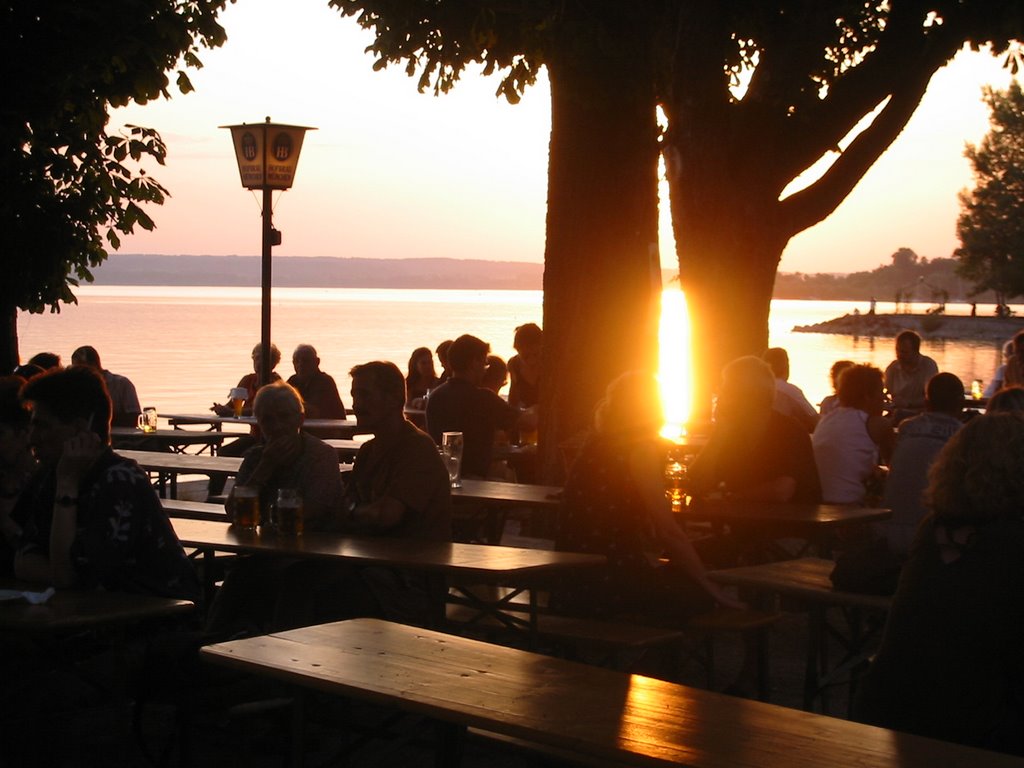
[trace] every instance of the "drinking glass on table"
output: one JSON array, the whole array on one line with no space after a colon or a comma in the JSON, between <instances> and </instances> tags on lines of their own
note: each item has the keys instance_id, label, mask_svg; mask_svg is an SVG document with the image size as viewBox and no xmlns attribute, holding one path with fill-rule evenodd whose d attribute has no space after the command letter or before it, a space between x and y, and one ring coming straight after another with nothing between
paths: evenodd
<instances>
[{"instance_id":1,"label":"drinking glass on table","mask_svg":"<svg viewBox=\"0 0 1024 768\"><path fill-rule=\"evenodd\" d=\"M137 425L139 429L146 433L151 433L156 431L158 426L158 416L157 409L153 407L146 407L137 419Z\"/></svg>"},{"instance_id":2,"label":"drinking glass on table","mask_svg":"<svg viewBox=\"0 0 1024 768\"><path fill-rule=\"evenodd\" d=\"M278 490L275 508L275 519L276 529L279 534L286 536L297 536L302 535L304 527L304 510L302 497L297 489L291 488L282 488Z\"/></svg>"},{"instance_id":3,"label":"drinking glass on table","mask_svg":"<svg viewBox=\"0 0 1024 768\"><path fill-rule=\"evenodd\" d=\"M244 530L253 531L261 523L259 489L254 486L240 486L236 485L232 491L233 503L233 525Z\"/></svg>"},{"instance_id":4,"label":"drinking glass on table","mask_svg":"<svg viewBox=\"0 0 1024 768\"><path fill-rule=\"evenodd\" d=\"M463 432L443 432L440 451L447 467L452 488L461 488L461 465L463 449Z\"/></svg>"},{"instance_id":5,"label":"drinking glass on table","mask_svg":"<svg viewBox=\"0 0 1024 768\"><path fill-rule=\"evenodd\" d=\"M241 416L248 393L244 387L235 387L230 390L228 403L232 410L235 417L238 418Z\"/></svg>"}]
</instances>

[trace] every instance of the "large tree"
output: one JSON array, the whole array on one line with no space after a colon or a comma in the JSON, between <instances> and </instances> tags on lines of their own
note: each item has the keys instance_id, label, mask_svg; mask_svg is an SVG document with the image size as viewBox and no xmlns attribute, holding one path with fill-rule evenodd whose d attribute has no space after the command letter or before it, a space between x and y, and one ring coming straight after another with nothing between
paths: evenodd
<instances>
[{"instance_id":1,"label":"large tree","mask_svg":"<svg viewBox=\"0 0 1024 768\"><path fill-rule=\"evenodd\" d=\"M1010 299L1024 294L1024 94L1017 83L1012 83L1007 92L986 88L984 94L991 111L991 129L979 146L968 145L965 153L973 169L976 184L974 189L960 193L961 210L957 230L961 245L954 253L959 260L958 273L972 281L975 294L988 290L995 291L998 304L1005 305Z\"/></svg>"},{"instance_id":2,"label":"large tree","mask_svg":"<svg viewBox=\"0 0 1024 768\"><path fill-rule=\"evenodd\" d=\"M661 105L669 123L660 143L667 163L681 279L690 307L699 408L706 409L722 363L739 354L759 354L767 344L767 319L777 265L788 239L830 215L901 131L917 106L932 75L968 42L1003 52L1021 31L1023 2L890 0L874 3L822 0L621 3L602 0L330 0L376 33L377 67L402 61L423 87L446 92L473 61L506 75L499 92L514 100L543 64L549 68L552 104L544 310L547 367L542 404L542 449L550 467L555 444L583 426L602 386L622 369L651 364L654 339L651 307L656 304L651 256L657 254L655 223L656 106ZM816 181L783 198L784 191L804 172L829 155L835 161Z\"/></svg>"},{"instance_id":3,"label":"large tree","mask_svg":"<svg viewBox=\"0 0 1024 768\"><path fill-rule=\"evenodd\" d=\"M884 1L804 0L772 3L726 2L679 3L673 25L665 25L666 76L661 94L668 121L665 149L681 280L690 308L699 405L706 405L722 364L740 354L758 354L767 346L767 322L775 273L784 248L793 236L829 216L900 133L921 100L932 75L967 44L990 44L996 54L1005 52L1024 27L1024 2L893 0ZM832 162L817 179L785 197L786 188L819 162L830 157Z\"/></svg>"},{"instance_id":4,"label":"large tree","mask_svg":"<svg viewBox=\"0 0 1024 768\"><path fill-rule=\"evenodd\" d=\"M0 177L3 181L0 228L5 234L0 295L0 368L9 371L18 360L17 311L59 311L60 303L75 302L73 287L83 280L92 281L91 270L120 245L119 234L155 226L140 204L162 203L167 191L146 173L143 161L162 163L167 150L156 131L130 125L123 132L107 133L110 108L169 96L169 73L180 65L199 67L198 46L220 46L226 35L215 19L228 0L110 0L99 6L74 0L13 0L0 6L0 38L5 54L6 85L0 122ZM192 90L186 73L179 70L175 83L180 92Z\"/></svg>"},{"instance_id":5,"label":"large tree","mask_svg":"<svg viewBox=\"0 0 1024 768\"><path fill-rule=\"evenodd\" d=\"M659 5L638 6L611 0L529 0L522 2L399 0L331 0L345 15L356 15L360 24L376 31L371 50L378 56L377 67L403 62L409 75L418 75L420 88L442 93L450 89L470 63L482 63L485 72L504 71L499 93L514 102L535 79L539 67L546 64L551 85L552 124L549 151L548 204L544 283L545 364L541 405L541 449L550 479L558 475L560 444L591 423L593 409L611 378L627 369L655 369L661 267L657 249L658 202L657 197L658 139L652 35L657 25Z\"/></svg>"}]
</instances>

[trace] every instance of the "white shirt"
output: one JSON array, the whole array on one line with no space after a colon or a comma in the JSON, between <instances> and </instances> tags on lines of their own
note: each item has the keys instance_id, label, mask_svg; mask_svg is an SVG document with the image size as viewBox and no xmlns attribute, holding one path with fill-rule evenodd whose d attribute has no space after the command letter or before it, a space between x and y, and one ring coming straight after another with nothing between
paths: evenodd
<instances>
[{"instance_id":1,"label":"white shirt","mask_svg":"<svg viewBox=\"0 0 1024 768\"><path fill-rule=\"evenodd\" d=\"M867 429L867 412L858 409L841 405L821 418L812 436L812 446L821 484L823 501L827 503L850 504L863 504L866 492L866 483L876 470L878 463L878 450Z\"/></svg>"}]
</instances>

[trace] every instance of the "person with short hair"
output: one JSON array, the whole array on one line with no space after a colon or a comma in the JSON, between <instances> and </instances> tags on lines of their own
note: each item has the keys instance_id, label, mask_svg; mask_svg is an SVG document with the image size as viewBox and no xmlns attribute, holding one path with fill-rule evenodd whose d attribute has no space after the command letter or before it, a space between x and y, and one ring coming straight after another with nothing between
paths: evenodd
<instances>
[{"instance_id":1,"label":"person with short hair","mask_svg":"<svg viewBox=\"0 0 1024 768\"><path fill-rule=\"evenodd\" d=\"M801 389L789 381L790 369L790 363L787 351L779 347L767 349L762 357L772 369L775 379L776 396L773 405L774 409L793 419L805 427L809 433L813 431L819 419L818 413L809 402Z\"/></svg>"},{"instance_id":2,"label":"person with short hair","mask_svg":"<svg viewBox=\"0 0 1024 768\"><path fill-rule=\"evenodd\" d=\"M776 392L774 375L767 363L753 355L731 361L723 370L718 395L714 429L707 444L696 457L687 475L696 495L703 496L718 494L742 500L819 503L821 491L808 433L801 425L773 408Z\"/></svg>"},{"instance_id":3,"label":"person with short hair","mask_svg":"<svg viewBox=\"0 0 1024 768\"><path fill-rule=\"evenodd\" d=\"M1004 375L1004 386L1024 386L1024 330L1017 332L1012 340L1013 346L1013 354L1007 358L1006 367Z\"/></svg>"},{"instance_id":4,"label":"person with short hair","mask_svg":"<svg viewBox=\"0 0 1024 768\"><path fill-rule=\"evenodd\" d=\"M1017 411L1024 411L1024 387L1020 386L1011 386L1002 388L991 397L986 408L986 413L991 413Z\"/></svg>"},{"instance_id":5,"label":"person with short hair","mask_svg":"<svg viewBox=\"0 0 1024 768\"><path fill-rule=\"evenodd\" d=\"M939 372L935 360L920 353L921 338L915 331L905 330L897 335L895 341L896 359L887 366L884 375L884 384L891 397L896 416L896 423L906 417L922 411L925 404L925 387L928 381Z\"/></svg>"},{"instance_id":6,"label":"person with short hair","mask_svg":"<svg viewBox=\"0 0 1024 768\"><path fill-rule=\"evenodd\" d=\"M41 352L34 355L28 360L28 364L35 365L44 370L56 368L58 369L62 367L62 363L60 355L52 352Z\"/></svg>"},{"instance_id":7,"label":"person with short hair","mask_svg":"<svg viewBox=\"0 0 1024 768\"><path fill-rule=\"evenodd\" d=\"M243 376L239 381L237 387L246 391L242 414L251 416L253 412L253 404L259 385L260 370L262 365L262 343L258 343L252 348L251 355L253 371ZM218 455L233 457L240 457L259 443L260 434L258 425L252 425L248 435L243 434L234 440L218 448ZM227 477L226 473L211 473L208 489L208 499L221 496L226 485ZM275 344L270 343L271 383L282 381L281 376L274 370L280 362L281 352ZM227 417L234 415L234 410L228 405L214 402L210 410L219 416Z\"/></svg>"},{"instance_id":8,"label":"person with short hair","mask_svg":"<svg viewBox=\"0 0 1024 768\"><path fill-rule=\"evenodd\" d=\"M343 490L337 452L321 440L301 430L304 415L301 397L291 385L280 380L259 389L254 399L253 408L261 434L261 442L247 451L225 506L230 519L234 519L235 493L240 486L257 487L262 521L267 521L280 489L296 489L303 501L304 534L337 530L340 524ZM307 597L317 585L306 576L304 562L298 558L252 555L238 558L232 565L208 613L206 631L214 637L229 637L241 634L253 635L315 623Z\"/></svg>"},{"instance_id":9,"label":"person with short hair","mask_svg":"<svg viewBox=\"0 0 1024 768\"><path fill-rule=\"evenodd\" d=\"M41 466L23 492L12 514L20 516L19 508L26 507L28 521L14 565L15 575L24 581L47 583L59 588L76 587L143 593L194 600L199 596L199 582L147 476L135 462L116 455L109 446L111 402L103 380L92 366L74 365L68 368L46 372L26 384L21 394L31 410L30 444Z\"/></svg>"},{"instance_id":10,"label":"person with short hair","mask_svg":"<svg viewBox=\"0 0 1024 768\"><path fill-rule=\"evenodd\" d=\"M507 361L510 380L508 403L515 408L528 408L538 405L540 397L540 384L543 354L543 331L536 323L526 323L515 328L513 346L517 353Z\"/></svg>"},{"instance_id":11,"label":"person with short hair","mask_svg":"<svg viewBox=\"0 0 1024 768\"><path fill-rule=\"evenodd\" d=\"M830 369L830 379L833 389L833 394L826 396L819 404L819 414L823 416L830 411L839 407L838 386L839 379L843 371L854 365L853 361L847 360L840 360L833 363Z\"/></svg>"},{"instance_id":12,"label":"person with short hair","mask_svg":"<svg viewBox=\"0 0 1024 768\"><path fill-rule=\"evenodd\" d=\"M892 518L875 525L876 530L885 537L890 551L902 557L908 554L916 529L926 513L923 495L927 485L928 471L938 454L949 440L963 425L962 416L964 397L964 385L953 373L940 373L930 379L926 388L925 412L900 422L881 505L893 510Z\"/></svg>"},{"instance_id":13,"label":"person with short hair","mask_svg":"<svg viewBox=\"0 0 1024 768\"><path fill-rule=\"evenodd\" d=\"M112 405L112 425L122 427L135 427L142 410L134 384L126 377L112 372L103 368L99 354L93 346L81 346L72 353L72 365L85 365L95 370L103 377Z\"/></svg>"},{"instance_id":14,"label":"person with short hair","mask_svg":"<svg viewBox=\"0 0 1024 768\"><path fill-rule=\"evenodd\" d=\"M508 381L508 368L506 363L500 356L489 354L487 358L486 366L484 374L481 380L481 387L498 394Z\"/></svg>"},{"instance_id":15,"label":"person with short hair","mask_svg":"<svg viewBox=\"0 0 1024 768\"><path fill-rule=\"evenodd\" d=\"M320 369L320 359L315 348L308 344L300 344L295 348L292 358L295 374L288 379L288 383L298 391L304 403L306 418L329 419L345 419L347 414L334 379Z\"/></svg>"},{"instance_id":16,"label":"person with short hair","mask_svg":"<svg viewBox=\"0 0 1024 768\"><path fill-rule=\"evenodd\" d=\"M931 514L923 521L903 570L888 615L880 649L858 688L852 714L856 720L894 730L1024 756L1024 564L1024 412L986 414L972 419L945 444L930 471L927 501Z\"/></svg>"},{"instance_id":17,"label":"person with short hair","mask_svg":"<svg viewBox=\"0 0 1024 768\"><path fill-rule=\"evenodd\" d=\"M822 417L812 436L814 457L821 483L823 500L827 503L848 504L863 504L867 496L868 485L878 478L880 457L888 457L893 437L890 424L881 412L885 401L883 375L879 368L869 365L853 365L842 372L839 383L840 406Z\"/></svg>"},{"instance_id":18,"label":"person with short hair","mask_svg":"<svg viewBox=\"0 0 1024 768\"><path fill-rule=\"evenodd\" d=\"M476 337L467 334L456 338L449 350L449 363L452 373L451 378L435 390L427 400L426 421L429 435L440 445L443 432L462 432L464 439L462 461L463 476L487 478L492 462L492 450L496 431L500 429L508 432L520 426L527 428L535 428L536 413L529 411L519 412L493 392L479 387L485 372L490 345Z\"/></svg>"}]
</instances>

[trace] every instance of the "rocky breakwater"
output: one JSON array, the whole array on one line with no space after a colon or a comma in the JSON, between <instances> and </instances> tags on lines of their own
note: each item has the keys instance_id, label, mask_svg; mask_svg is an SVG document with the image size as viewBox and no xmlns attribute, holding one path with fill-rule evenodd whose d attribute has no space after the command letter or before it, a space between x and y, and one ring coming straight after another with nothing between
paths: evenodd
<instances>
[{"instance_id":1,"label":"rocky breakwater","mask_svg":"<svg viewBox=\"0 0 1024 768\"><path fill-rule=\"evenodd\" d=\"M820 323L794 327L793 332L836 334L860 336L894 337L903 330L914 330L926 339L976 340L989 340L1000 343L1009 339L1024 328L1024 317L999 318L988 316L972 316L937 314L849 314Z\"/></svg>"}]
</instances>

